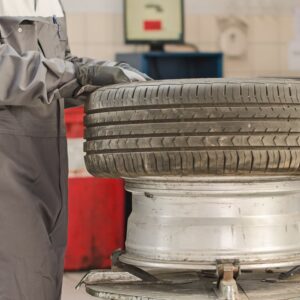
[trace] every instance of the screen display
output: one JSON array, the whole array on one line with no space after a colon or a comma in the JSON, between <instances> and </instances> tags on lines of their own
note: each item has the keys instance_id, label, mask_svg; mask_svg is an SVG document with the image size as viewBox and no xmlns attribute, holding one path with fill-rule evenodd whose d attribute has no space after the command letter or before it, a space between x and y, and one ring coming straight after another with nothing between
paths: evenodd
<instances>
[{"instance_id":1,"label":"screen display","mask_svg":"<svg viewBox=\"0 0 300 300\"><path fill-rule=\"evenodd\" d=\"M183 42L183 0L125 0L125 11L126 41L129 42L155 42L154 43L167 41L168 42Z\"/></svg>"}]
</instances>

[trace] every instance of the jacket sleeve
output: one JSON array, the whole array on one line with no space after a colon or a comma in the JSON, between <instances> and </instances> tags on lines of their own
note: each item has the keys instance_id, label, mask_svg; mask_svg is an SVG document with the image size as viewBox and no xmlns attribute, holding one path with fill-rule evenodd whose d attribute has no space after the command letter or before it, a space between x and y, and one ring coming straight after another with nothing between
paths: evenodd
<instances>
[{"instance_id":1,"label":"jacket sleeve","mask_svg":"<svg viewBox=\"0 0 300 300\"><path fill-rule=\"evenodd\" d=\"M6 44L0 44L0 106L4 105L21 106L33 106L41 102L48 104L63 97L72 97L73 92L79 86L75 77L75 70L74 65L71 61L54 58L52 59L46 59L39 51L27 51L24 55L20 55L10 46Z\"/></svg>"},{"instance_id":2,"label":"jacket sleeve","mask_svg":"<svg viewBox=\"0 0 300 300\"><path fill-rule=\"evenodd\" d=\"M69 90L65 93L65 108L67 108L79 106L84 104L88 98L89 92L82 94L84 95L78 96L76 95L76 91L80 90L82 88L81 87L77 80L74 80L67 85L66 84L66 89ZM86 57L79 57L72 54L70 50L69 43L67 43L66 55L65 57L66 61L67 61L73 64L76 63L80 63L99 64L103 63L104 64L108 62L106 61L101 61ZM73 91L72 93L70 92Z\"/></svg>"}]
</instances>

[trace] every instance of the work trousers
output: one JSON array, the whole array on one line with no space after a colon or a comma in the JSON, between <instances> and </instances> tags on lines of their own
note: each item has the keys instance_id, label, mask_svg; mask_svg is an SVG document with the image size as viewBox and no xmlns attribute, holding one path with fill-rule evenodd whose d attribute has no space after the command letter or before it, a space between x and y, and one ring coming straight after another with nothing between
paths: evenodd
<instances>
[{"instance_id":1,"label":"work trousers","mask_svg":"<svg viewBox=\"0 0 300 300\"><path fill-rule=\"evenodd\" d=\"M59 300L61 296L64 254L66 244L67 228L67 162L66 139L62 137L33 137L4 133L0 133L0 300Z\"/></svg>"}]
</instances>

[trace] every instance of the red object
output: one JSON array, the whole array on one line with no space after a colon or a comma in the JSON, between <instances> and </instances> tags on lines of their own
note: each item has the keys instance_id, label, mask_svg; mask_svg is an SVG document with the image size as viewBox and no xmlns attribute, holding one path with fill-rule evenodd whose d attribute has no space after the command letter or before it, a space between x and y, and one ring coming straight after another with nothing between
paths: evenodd
<instances>
[{"instance_id":1,"label":"red object","mask_svg":"<svg viewBox=\"0 0 300 300\"><path fill-rule=\"evenodd\" d=\"M84 127L83 123L84 113L84 108L82 107L74 107L76 108L66 109L65 112L65 122L66 128L67 138L82 138L84 134Z\"/></svg>"},{"instance_id":2,"label":"red object","mask_svg":"<svg viewBox=\"0 0 300 300\"><path fill-rule=\"evenodd\" d=\"M162 22L159 20L146 20L148 21L144 21L144 30L149 31L158 31L162 30Z\"/></svg>"},{"instance_id":3,"label":"red object","mask_svg":"<svg viewBox=\"0 0 300 300\"><path fill-rule=\"evenodd\" d=\"M111 268L111 254L116 250L124 247L124 199L123 180L88 178L73 178L69 180L69 212L68 243L65 260L65 270L73 271L78 270L96 269Z\"/></svg>"},{"instance_id":4,"label":"red object","mask_svg":"<svg viewBox=\"0 0 300 300\"><path fill-rule=\"evenodd\" d=\"M65 259L65 270L72 271L91 269L97 269L110 268L111 264L111 255L116 249L124 248L125 232L125 197L123 180L119 179L103 179L91 177L86 171L85 176L80 178L76 177L69 178L69 211L68 242ZM83 108L66 109L65 115L65 119L67 130L67 136L69 140L69 147L79 142L81 150L82 139L84 130L83 123ZM70 174L77 174L77 173L70 170ZM77 154L83 156L82 151ZM78 172L78 174L84 174L84 172Z\"/></svg>"}]
</instances>

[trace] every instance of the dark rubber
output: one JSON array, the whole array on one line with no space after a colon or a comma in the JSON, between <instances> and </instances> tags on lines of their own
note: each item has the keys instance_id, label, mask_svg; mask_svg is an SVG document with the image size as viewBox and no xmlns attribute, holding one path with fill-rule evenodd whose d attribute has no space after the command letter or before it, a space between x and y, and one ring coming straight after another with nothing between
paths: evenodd
<instances>
[{"instance_id":1,"label":"dark rubber","mask_svg":"<svg viewBox=\"0 0 300 300\"><path fill-rule=\"evenodd\" d=\"M291 80L269 79L240 80L234 79L194 79L151 82L112 86L100 89L94 93L86 104L85 137L86 165L92 175L104 177L123 177L181 175L185 176L223 174L233 175L282 174L299 174L300 160L300 81Z\"/></svg>"}]
</instances>

